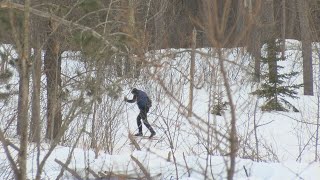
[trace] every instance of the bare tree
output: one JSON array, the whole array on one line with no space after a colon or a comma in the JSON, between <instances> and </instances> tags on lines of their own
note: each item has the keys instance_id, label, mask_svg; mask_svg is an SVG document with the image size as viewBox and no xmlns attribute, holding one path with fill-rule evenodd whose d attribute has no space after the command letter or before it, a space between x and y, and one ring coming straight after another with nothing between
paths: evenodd
<instances>
[{"instance_id":1,"label":"bare tree","mask_svg":"<svg viewBox=\"0 0 320 180\"><path fill-rule=\"evenodd\" d=\"M55 138L61 126L62 121L61 106L60 91L61 93L61 60L60 56L61 56L60 44L57 37L55 31L57 30L59 23L51 20L49 23L49 27L51 28L51 32L49 34L49 39L46 46L47 50L44 59L44 67L47 79L47 121L46 134L46 138L51 140Z\"/></svg>"},{"instance_id":2,"label":"bare tree","mask_svg":"<svg viewBox=\"0 0 320 180\"><path fill-rule=\"evenodd\" d=\"M9 4L8 8L21 10L25 13L32 13L50 22L51 27L45 48L38 44L34 46L36 50L33 71L32 125L30 135L33 140L37 142L41 140L40 128L41 106L39 98L41 70L41 49L46 49L45 60L45 72L47 76L48 93L47 98L47 119L46 138L51 139L48 153L39 162L36 178L40 180L46 162L56 146L61 143L75 147L87 145L95 149L98 155L98 150L103 149L110 154L114 153L121 124L121 116L123 105L118 99L121 92L121 87L131 83L147 87L149 81L158 84L151 88L157 89L157 102L168 101L171 105L165 113L159 108L155 108L162 121L155 122L162 125L158 128L163 131L165 137L175 164L175 175L178 180L182 175L179 171L179 167L186 166L190 175L188 164L186 160L184 165L179 165L176 156L176 149L181 138L180 133L187 133L180 127L185 123L189 123L191 127L192 137L197 139L201 149L206 155L206 164L202 172L205 178L215 177L215 171L212 167L211 156L215 154L220 155L227 155L225 159L228 179L233 179L236 171L236 159L240 145L236 113L238 107L232 96L234 92L232 78L237 78L229 68L242 65L228 58L235 52L228 51L227 47L236 45L242 46L248 37L255 12L255 4L250 0L242 1L220 0L204 1L203 11L206 16L205 21L197 22L203 28L198 33L205 32L210 44L210 52L204 52L196 49L199 36L193 35L192 40L192 49L172 50L162 50L158 55L151 51L146 53L151 43L147 29L149 21L155 24L157 37L154 41L157 47L163 47L166 42L165 38L158 38L165 36L167 16L163 16L169 3L186 6L185 1L170 1L164 0L155 2L148 0L146 5L133 0L125 1L110 0L105 2L105 6L84 14L78 9L76 4L69 4L78 16L56 13L29 7L10 2L1 3L1 7ZM62 24L70 33L66 41L73 41L72 36L76 35L93 40L86 46L83 40L79 46L67 44L67 48L81 50L82 56L71 63L80 63L80 68L70 74L64 73L61 79L61 54L63 47L57 35ZM227 107L222 114L225 124L218 126L214 116L210 112L212 106L208 105L208 117L204 118L196 114L193 106L196 89L198 83L209 89L209 103L225 100ZM255 147L246 147L256 155L255 159L259 159L262 154L260 149L268 149L267 145L260 141L257 131L259 124L254 118L252 133L255 139ZM259 38L254 44L256 79L260 74L260 46L263 38L261 26L257 26L254 37ZM269 20L265 23L273 27L275 21L273 1L267 0L265 5ZM27 67L22 65L23 60L30 59L26 49L30 40L24 38L24 43L16 44L22 55L20 68ZM116 77L115 67L121 69L121 74L136 70L135 79L124 77ZM0 138L5 149L8 153L8 147L14 147L6 140L5 133L0 130ZM21 127L26 125L22 119L26 114L20 114L18 118L19 131L23 134ZM9 152L8 158L16 175L20 173ZM19 160L20 164L24 165L25 152L18 148L20 152ZM160 4L158 14L153 14L152 3ZM147 15L140 21L141 12L147 5ZM195 54L209 58L204 62L195 58ZM274 68L276 64L270 64L270 76L277 72ZM201 155L194 151L195 146L188 147L193 155ZM186 56L191 52L191 61L182 61ZM23 101L19 102L19 108L28 107ZM184 10L179 10L171 13L180 16ZM20 77L26 77L24 71L20 70ZM21 148L26 141L21 137ZM62 166L68 169L68 161ZM203 68L203 72L197 69L198 65ZM241 54L242 47L235 50ZM25 81L19 85L25 88ZM181 45L187 46L185 42L180 41ZM123 15L119 23L118 15ZM194 22L199 19L190 17ZM123 29L119 28L119 24L123 25ZM149 178L148 171L144 174ZM158 22L152 22L153 17ZM55 2L53 6L60 6ZM184 36L183 32L177 36ZM274 155L270 149L270 156ZM198 4L194 1L189 4ZM72 93L77 95L71 98ZM81 137L84 141L78 142ZM172 114L172 109L177 112ZM120 63L114 62L120 59ZM142 25L144 30L140 31ZM211 79L206 80L210 75Z\"/></svg>"},{"instance_id":3,"label":"bare tree","mask_svg":"<svg viewBox=\"0 0 320 180\"><path fill-rule=\"evenodd\" d=\"M316 127L315 138L315 161L319 161L318 149L319 143L319 134L320 118L320 52L318 49L316 53L317 55L319 60L318 65L318 71L317 88L317 111L318 109L317 114Z\"/></svg>"},{"instance_id":4,"label":"bare tree","mask_svg":"<svg viewBox=\"0 0 320 180\"><path fill-rule=\"evenodd\" d=\"M16 178L23 180L27 179L27 162L28 140L28 136L29 118L28 113L29 107L28 109L29 97L29 77L30 55L30 0L25 0L24 23L23 46L23 50L24 51L20 52L21 56L19 60L19 93L18 110L19 108L18 115L18 129L18 133L20 136L20 145L18 159L18 163L19 171L17 175L16 173Z\"/></svg>"},{"instance_id":5,"label":"bare tree","mask_svg":"<svg viewBox=\"0 0 320 180\"><path fill-rule=\"evenodd\" d=\"M219 67L223 80L224 88L226 92L229 106L230 106L230 112L231 116L230 125L231 126L228 137L229 143L229 160L227 172L227 179L232 180L234 176L236 163L235 159L237 155L238 145L236 125L237 118L236 117L236 112L228 77L227 72L225 68L225 61L226 57L225 53L221 48L225 46L225 43L229 41L227 28L228 20L229 15L231 15L230 9L232 6L232 1L227 1L223 2L217 1L204 1L204 10L206 19L208 22L205 27L205 31L210 42L213 46L218 48L216 53L216 57L218 58ZM246 34L246 30L242 30L242 35ZM238 41L243 37L239 33ZM211 10L214 9L214 11Z\"/></svg>"},{"instance_id":6,"label":"bare tree","mask_svg":"<svg viewBox=\"0 0 320 180\"><path fill-rule=\"evenodd\" d=\"M310 13L309 9L309 5L308 1L302 1L296 0L299 17L301 35L302 47L303 67L303 74L304 90L304 94L307 95L313 95L313 77L312 58L312 50L311 43L312 41L310 31L311 28L309 18L309 13Z\"/></svg>"},{"instance_id":7,"label":"bare tree","mask_svg":"<svg viewBox=\"0 0 320 180\"><path fill-rule=\"evenodd\" d=\"M41 116L40 111L41 107L40 103L41 89L41 66L42 68L41 45L40 38L39 36L35 36L35 41L34 56L32 68L32 111L30 129L30 140L33 142L40 142L41 134ZM35 23L33 23L36 27Z\"/></svg>"},{"instance_id":8,"label":"bare tree","mask_svg":"<svg viewBox=\"0 0 320 180\"><path fill-rule=\"evenodd\" d=\"M195 28L192 33L192 46L191 55L190 72L190 81L189 96L189 100L188 109L189 107L188 113L188 117L190 117L192 116L193 102L193 95L194 83L195 65L195 53L196 45L197 33Z\"/></svg>"}]
</instances>

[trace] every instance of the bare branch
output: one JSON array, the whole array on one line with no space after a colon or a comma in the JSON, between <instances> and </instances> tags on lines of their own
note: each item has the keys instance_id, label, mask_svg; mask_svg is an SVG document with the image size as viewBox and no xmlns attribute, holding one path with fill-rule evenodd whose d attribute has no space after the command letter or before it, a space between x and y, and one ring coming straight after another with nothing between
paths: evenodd
<instances>
[{"instance_id":1,"label":"bare branch","mask_svg":"<svg viewBox=\"0 0 320 180\"><path fill-rule=\"evenodd\" d=\"M141 148L134 138L132 134L130 134L128 135L129 139L133 145L134 145L136 149L140 151L141 149Z\"/></svg>"},{"instance_id":2,"label":"bare branch","mask_svg":"<svg viewBox=\"0 0 320 180\"><path fill-rule=\"evenodd\" d=\"M133 161L137 164L142 171L143 173L146 177L146 179L151 180L152 180L151 175L150 174L144 166L138 159L131 155L132 156L130 156Z\"/></svg>"},{"instance_id":3,"label":"bare branch","mask_svg":"<svg viewBox=\"0 0 320 180\"><path fill-rule=\"evenodd\" d=\"M55 158L55 162L59 164L61 166L63 166L61 167L71 173L74 177L80 180L83 179L76 171L70 168L62 162L60 160L56 159Z\"/></svg>"},{"instance_id":4,"label":"bare branch","mask_svg":"<svg viewBox=\"0 0 320 180\"><path fill-rule=\"evenodd\" d=\"M122 52L121 50L114 46L102 35L93 29L87 26L82 25L71 21L69 21L56 15L41 11L30 7L30 13L44 18L51 19L60 23L67 26L76 28L77 29L81 29L81 30L90 32L93 36L104 41L105 44L110 46L113 51ZM1 2L0 4L0 8L15 9L22 10L20 11L25 11L24 5L18 4L19 3L5 2Z\"/></svg>"},{"instance_id":5,"label":"bare branch","mask_svg":"<svg viewBox=\"0 0 320 180\"><path fill-rule=\"evenodd\" d=\"M14 172L14 174L17 174L19 171L17 166L10 152L8 147L8 143L9 141L5 138L3 133L1 129L0 132L0 140L2 143L3 147L5 151L5 153L12 168ZM19 150L18 146L17 148L16 146L17 150Z\"/></svg>"}]
</instances>

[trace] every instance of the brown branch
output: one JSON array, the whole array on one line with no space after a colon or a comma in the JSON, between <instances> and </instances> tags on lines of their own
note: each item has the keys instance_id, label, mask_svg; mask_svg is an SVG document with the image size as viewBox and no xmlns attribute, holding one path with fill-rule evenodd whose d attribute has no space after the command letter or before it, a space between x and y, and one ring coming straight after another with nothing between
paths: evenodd
<instances>
[{"instance_id":1,"label":"brown branch","mask_svg":"<svg viewBox=\"0 0 320 180\"><path fill-rule=\"evenodd\" d=\"M19 151L21 149L10 141L8 140L7 139L5 143L9 146L16 150L17 151Z\"/></svg>"},{"instance_id":2,"label":"brown branch","mask_svg":"<svg viewBox=\"0 0 320 180\"><path fill-rule=\"evenodd\" d=\"M81 29L81 30L90 32L93 36L99 39L102 39L105 43L105 44L110 46L112 50L119 52L123 52L121 50L114 46L102 35L93 29L87 26L82 25L74 22L73 21L69 21L56 15L38 10L30 7L30 13L31 13L38 16L56 21L62 24L67 26L76 28L77 29ZM17 3L7 2L1 2L0 4L0 8L7 9L15 9L23 11L25 11L25 6Z\"/></svg>"},{"instance_id":3,"label":"brown branch","mask_svg":"<svg viewBox=\"0 0 320 180\"><path fill-rule=\"evenodd\" d=\"M116 178L121 179L141 179L141 178L128 175L128 174L115 173L111 172L98 172L98 173L100 177L98 178L103 179L112 179Z\"/></svg>"},{"instance_id":4,"label":"brown branch","mask_svg":"<svg viewBox=\"0 0 320 180\"><path fill-rule=\"evenodd\" d=\"M45 164L49 157L60 141L64 134L67 128L71 122L78 114L78 113L82 111L86 106L81 107L79 111L77 112L76 104L79 104L79 100L78 100L73 103L71 109L70 107L70 111L66 116L65 120L60 129L58 133L55 138L51 142L50 147L47 153L43 158L40 164L39 165L37 172L39 177L42 172L42 170Z\"/></svg>"},{"instance_id":5,"label":"brown branch","mask_svg":"<svg viewBox=\"0 0 320 180\"><path fill-rule=\"evenodd\" d=\"M146 179L148 180L152 180L151 175L150 174L144 166L138 159L131 155L130 154L131 159L137 164L145 176Z\"/></svg>"},{"instance_id":6,"label":"brown branch","mask_svg":"<svg viewBox=\"0 0 320 180\"><path fill-rule=\"evenodd\" d=\"M183 158L187 169L188 175L189 178L191 175L190 168L188 166L184 152L183 153Z\"/></svg>"},{"instance_id":7,"label":"brown branch","mask_svg":"<svg viewBox=\"0 0 320 180\"><path fill-rule=\"evenodd\" d=\"M82 130L77 137L75 142L72 147L71 151L70 151L67 159L65 163L66 167L67 166L70 164L72 157L72 155L75 149L76 148L80 138L81 137L83 133L84 128L84 126ZM61 179L63 175L64 171L62 168L59 174L56 179ZM40 175L39 176L40 178Z\"/></svg>"},{"instance_id":8,"label":"brown branch","mask_svg":"<svg viewBox=\"0 0 320 180\"><path fill-rule=\"evenodd\" d=\"M109 174L104 173L106 172L98 172L98 175L102 178L110 179L111 177L111 175Z\"/></svg>"},{"instance_id":9,"label":"brown branch","mask_svg":"<svg viewBox=\"0 0 320 180\"><path fill-rule=\"evenodd\" d=\"M225 68L223 59L220 57L224 57L224 55L221 49L220 48L218 52L219 60L220 71L221 73L223 78L225 90L226 90L227 96L229 102L230 108L231 117L231 121L230 137L229 139L230 143L230 148L229 146L230 152L230 167L227 171L227 176L228 180L232 180L234 176L235 172L235 168L236 164L235 159L237 154L238 146L237 132L236 121L237 123L235 104L234 106L233 99L231 89L227 75L226 69Z\"/></svg>"},{"instance_id":10,"label":"brown branch","mask_svg":"<svg viewBox=\"0 0 320 180\"><path fill-rule=\"evenodd\" d=\"M9 142L4 136L4 134L2 130L0 130L0 140L2 143L3 147L5 151L5 153L9 162L11 167L12 167L14 174L18 174L19 172L19 170L16 163L15 162L8 148L8 142ZM17 148L17 151L19 151L19 148Z\"/></svg>"},{"instance_id":11,"label":"brown branch","mask_svg":"<svg viewBox=\"0 0 320 180\"><path fill-rule=\"evenodd\" d=\"M60 160L56 159L55 158L55 162L59 164L61 167L69 172L76 178L80 180L83 179L76 171L70 168L62 162Z\"/></svg>"},{"instance_id":12,"label":"brown branch","mask_svg":"<svg viewBox=\"0 0 320 180\"><path fill-rule=\"evenodd\" d=\"M134 138L132 134L129 133L128 138L129 136L129 139L133 145L134 145L136 149L140 151L141 149L141 148Z\"/></svg>"},{"instance_id":13,"label":"brown branch","mask_svg":"<svg viewBox=\"0 0 320 180\"><path fill-rule=\"evenodd\" d=\"M90 168L88 166L87 171L93 175L97 180L98 178L99 180L100 176Z\"/></svg>"}]
</instances>

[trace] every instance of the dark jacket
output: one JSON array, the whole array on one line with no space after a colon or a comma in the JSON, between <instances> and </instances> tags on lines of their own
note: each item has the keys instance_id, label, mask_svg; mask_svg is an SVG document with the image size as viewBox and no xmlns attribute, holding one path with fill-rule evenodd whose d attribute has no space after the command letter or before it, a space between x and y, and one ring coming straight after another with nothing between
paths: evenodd
<instances>
[{"instance_id":1,"label":"dark jacket","mask_svg":"<svg viewBox=\"0 0 320 180\"><path fill-rule=\"evenodd\" d=\"M127 102L132 103L137 102L138 107L139 109L143 109L150 108L152 105L152 103L150 99L147 94L143 91L139 90L137 90L133 93L134 95L132 100L126 100Z\"/></svg>"}]
</instances>

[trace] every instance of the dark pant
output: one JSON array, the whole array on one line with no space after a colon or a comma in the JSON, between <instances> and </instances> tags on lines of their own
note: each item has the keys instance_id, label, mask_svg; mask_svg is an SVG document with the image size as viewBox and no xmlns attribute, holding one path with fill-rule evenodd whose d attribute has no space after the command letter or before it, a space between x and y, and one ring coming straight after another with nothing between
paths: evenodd
<instances>
[{"instance_id":1,"label":"dark pant","mask_svg":"<svg viewBox=\"0 0 320 180\"><path fill-rule=\"evenodd\" d=\"M148 128L151 133L154 133L155 132L147 120L147 114L149 110L149 108L147 107L145 108L141 108L140 111L139 115L137 117L137 124L139 129L139 133L142 133L142 127L141 118L143 121L144 125Z\"/></svg>"}]
</instances>

